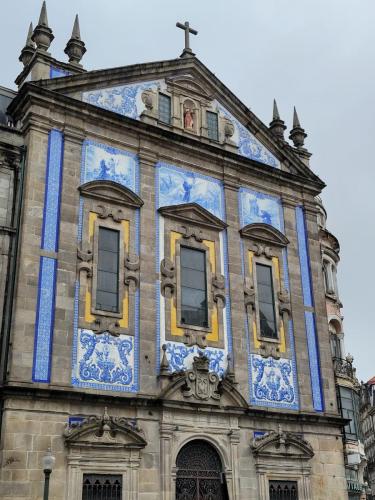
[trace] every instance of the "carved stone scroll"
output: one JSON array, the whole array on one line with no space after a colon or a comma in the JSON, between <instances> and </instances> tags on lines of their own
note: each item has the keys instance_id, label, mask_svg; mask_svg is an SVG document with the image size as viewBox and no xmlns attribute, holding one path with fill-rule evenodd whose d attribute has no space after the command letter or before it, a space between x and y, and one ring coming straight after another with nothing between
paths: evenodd
<instances>
[{"instance_id":1,"label":"carved stone scroll","mask_svg":"<svg viewBox=\"0 0 375 500\"><path fill-rule=\"evenodd\" d=\"M108 207L104 205L100 204L95 207L95 211L98 215L99 218L104 219L110 217L112 218L114 222L121 222L121 221L126 219L124 212L121 208L115 209Z\"/></svg>"},{"instance_id":2,"label":"carved stone scroll","mask_svg":"<svg viewBox=\"0 0 375 500\"><path fill-rule=\"evenodd\" d=\"M77 248L77 256L79 261L78 266L78 272L84 271L87 273L87 277L90 278L92 277L92 266L93 254L92 249L87 247L82 244Z\"/></svg>"},{"instance_id":3,"label":"carved stone scroll","mask_svg":"<svg viewBox=\"0 0 375 500\"><path fill-rule=\"evenodd\" d=\"M139 273L140 265L139 256L134 254L126 254L125 259L125 268L124 283L128 286L133 288L134 291L139 285Z\"/></svg>"},{"instance_id":4,"label":"carved stone scroll","mask_svg":"<svg viewBox=\"0 0 375 500\"><path fill-rule=\"evenodd\" d=\"M160 271L162 276L161 285L161 292L165 297L169 298L175 293L176 287L176 270L175 265L170 259L166 258L161 261L160 267Z\"/></svg>"},{"instance_id":5,"label":"carved stone scroll","mask_svg":"<svg viewBox=\"0 0 375 500\"><path fill-rule=\"evenodd\" d=\"M280 316L282 319L285 333L289 332L288 331L289 325L290 316L291 318L290 297L289 292L285 289L278 293L279 307L279 312Z\"/></svg>"},{"instance_id":6,"label":"carved stone scroll","mask_svg":"<svg viewBox=\"0 0 375 500\"><path fill-rule=\"evenodd\" d=\"M225 293L225 279L223 275L216 275L212 277L212 290L213 298L214 302L219 303L221 303L221 307L225 307L226 300Z\"/></svg>"},{"instance_id":7,"label":"carved stone scroll","mask_svg":"<svg viewBox=\"0 0 375 500\"><path fill-rule=\"evenodd\" d=\"M97 316L94 322L91 326L92 331L96 334L108 333L113 336L117 337L124 333L127 333L125 329L121 328L119 322L111 318Z\"/></svg>"}]
</instances>

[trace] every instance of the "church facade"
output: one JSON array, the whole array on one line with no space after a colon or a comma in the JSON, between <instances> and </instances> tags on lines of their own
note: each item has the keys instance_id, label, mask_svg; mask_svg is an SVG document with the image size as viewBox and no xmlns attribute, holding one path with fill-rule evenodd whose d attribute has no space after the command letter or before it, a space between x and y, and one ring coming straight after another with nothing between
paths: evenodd
<instances>
[{"instance_id":1,"label":"church facade","mask_svg":"<svg viewBox=\"0 0 375 500\"><path fill-rule=\"evenodd\" d=\"M105 490L108 499L170 500L209 499L263 500L287 498L303 500L348 499L342 437L343 421L338 407L328 325L317 197L325 185L309 168L310 153L303 147L306 135L295 112L289 143L284 137L285 126L274 103L273 121L267 127L190 51L189 24L185 23L186 45L178 59L86 72L80 62L86 48L80 37L78 18L65 51L70 62L57 61L48 51L53 38L44 3L37 27L30 30L20 59L25 67L17 78L18 92L3 91L7 106L0 132L0 187L10 182L0 193L4 216L0 278L4 298L1 339L2 406L0 496L5 499L41 499L44 477L40 460L49 448L56 460L50 479L50 497L56 500L98 498Z\"/></svg>"}]
</instances>

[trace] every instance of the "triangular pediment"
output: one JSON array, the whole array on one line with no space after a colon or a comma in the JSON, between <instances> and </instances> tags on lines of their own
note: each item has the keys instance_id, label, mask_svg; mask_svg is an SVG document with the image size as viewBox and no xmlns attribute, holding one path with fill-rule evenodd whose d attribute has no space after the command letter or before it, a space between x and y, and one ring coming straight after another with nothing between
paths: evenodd
<instances>
[{"instance_id":1,"label":"triangular pediment","mask_svg":"<svg viewBox=\"0 0 375 500\"><path fill-rule=\"evenodd\" d=\"M79 190L82 196L88 197L124 206L128 206L134 208L140 208L143 204L143 200L135 193L128 188L116 182L107 180L95 180L86 183L80 186Z\"/></svg>"},{"instance_id":2,"label":"triangular pediment","mask_svg":"<svg viewBox=\"0 0 375 500\"><path fill-rule=\"evenodd\" d=\"M242 156L258 163L277 168L281 167L290 173L316 184L317 191L325 185L303 162L291 147L286 147L287 143L277 140L269 128L245 105L195 56L176 59L87 72L53 80L44 80L25 84L23 91L27 91L29 85L36 86L83 101L88 104L139 120L145 108L141 106L147 101L151 104L152 98L147 92L156 94L159 90L163 92L169 84L174 84L193 96L199 96L211 102L212 109L219 113L220 120L228 119L234 127L234 134L230 138L230 143L234 143L232 150ZM131 106L121 102L121 97L130 96L134 101ZM226 130L230 132L230 125ZM216 146L223 147L223 143Z\"/></svg>"},{"instance_id":3,"label":"triangular pediment","mask_svg":"<svg viewBox=\"0 0 375 500\"><path fill-rule=\"evenodd\" d=\"M284 247L288 245L289 241L284 234L274 227L268 224L262 223L254 223L246 225L240 231L241 236L248 238L254 241L274 246Z\"/></svg>"},{"instance_id":4,"label":"triangular pediment","mask_svg":"<svg viewBox=\"0 0 375 500\"><path fill-rule=\"evenodd\" d=\"M168 217L182 222L212 229L220 231L226 228L227 224L204 208L196 203L187 203L185 204L166 206L159 208L159 213L165 217Z\"/></svg>"},{"instance_id":5,"label":"triangular pediment","mask_svg":"<svg viewBox=\"0 0 375 500\"><path fill-rule=\"evenodd\" d=\"M77 425L72 427L68 427L64 432L64 437L66 445L70 447L78 447L82 448L86 447L140 449L145 447L147 443L141 430L131 422L124 418L110 417L105 410L103 417L89 417L85 419Z\"/></svg>"},{"instance_id":6,"label":"triangular pediment","mask_svg":"<svg viewBox=\"0 0 375 500\"><path fill-rule=\"evenodd\" d=\"M280 431L267 433L263 436L254 439L251 446L254 455L258 457L271 458L278 458L281 460L309 460L314 456L314 452L312 446L300 436L287 432L282 432Z\"/></svg>"}]
</instances>

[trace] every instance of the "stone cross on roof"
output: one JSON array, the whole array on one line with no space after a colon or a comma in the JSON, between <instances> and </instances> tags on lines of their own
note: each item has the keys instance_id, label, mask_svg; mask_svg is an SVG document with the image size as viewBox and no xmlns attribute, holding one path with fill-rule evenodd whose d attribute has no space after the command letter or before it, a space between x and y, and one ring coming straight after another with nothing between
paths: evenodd
<instances>
[{"instance_id":1,"label":"stone cross on roof","mask_svg":"<svg viewBox=\"0 0 375 500\"><path fill-rule=\"evenodd\" d=\"M194 35L198 35L198 31L197 31L190 27L189 22L187 21L183 24L179 22L175 23L177 27L183 29L185 32L185 47L181 55L181 57L183 57L187 55L194 55L190 47L190 33Z\"/></svg>"}]
</instances>

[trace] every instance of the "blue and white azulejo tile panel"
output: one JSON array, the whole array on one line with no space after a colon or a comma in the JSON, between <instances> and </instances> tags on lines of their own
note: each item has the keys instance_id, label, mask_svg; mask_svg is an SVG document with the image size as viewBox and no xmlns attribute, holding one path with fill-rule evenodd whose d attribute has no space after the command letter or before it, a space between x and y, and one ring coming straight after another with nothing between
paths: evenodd
<instances>
[{"instance_id":1,"label":"blue and white azulejo tile panel","mask_svg":"<svg viewBox=\"0 0 375 500\"><path fill-rule=\"evenodd\" d=\"M52 258L41 256L40 262L37 306L35 328L34 350L33 371L32 378L34 382L42 382L46 383L50 382L51 370L51 357L53 337L55 306L56 280L57 268L57 260Z\"/></svg>"},{"instance_id":2,"label":"blue and white azulejo tile panel","mask_svg":"<svg viewBox=\"0 0 375 500\"><path fill-rule=\"evenodd\" d=\"M164 88L165 84L163 80L155 80L157 81L152 81L130 84L107 88L94 90L83 92L82 97L83 101L96 106L134 119L138 119L145 108L141 95L144 90L155 90Z\"/></svg>"},{"instance_id":3,"label":"blue and white azulejo tile panel","mask_svg":"<svg viewBox=\"0 0 375 500\"><path fill-rule=\"evenodd\" d=\"M223 220L225 216L223 194L221 183L216 179L193 172L184 170L177 167L161 163L157 163L158 173L158 207L195 202L219 218Z\"/></svg>"},{"instance_id":4,"label":"blue and white azulejo tile panel","mask_svg":"<svg viewBox=\"0 0 375 500\"><path fill-rule=\"evenodd\" d=\"M278 159L243 125L228 111L219 103L216 101L212 102L213 107L221 116L230 120L234 127L235 131L231 140L237 145L239 154L246 157L260 162L275 168L280 168L280 163Z\"/></svg>"},{"instance_id":5,"label":"blue and white azulejo tile panel","mask_svg":"<svg viewBox=\"0 0 375 500\"><path fill-rule=\"evenodd\" d=\"M282 206L279 198L263 193L254 191L244 188L240 188L239 195L240 220L242 227L252 223L263 223L271 225L282 232L284 230Z\"/></svg>"},{"instance_id":6,"label":"blue and white azulejo tile panel","mask_svg":"<svg viewBox=\"0 0 375 500\"><path fill-rule=\"evenodd\" d=\"M284 358L276 359L272 357L265 358L256 354L250 354L250 366L253 382L249 389L251 393L250 398L252 404L263 406L281 407L293 409L298 409L298 404L296 393L295 380L293 376L293 371L292 360Z\"/></svg>"},{"instance_id":7,"label":"blue and white azulejo tile panel","mask_svg":"<svg viewBox=\"0 0 375 500\"><path fill-rule=\"evenodd\" d=\"M179 342L166 342L166 355L168 360L171 373L191 369L194 357L202 354L209 359L209 370L217 373L220 378L224 376L227 364L225 353L224 349L210 348L200 349L197 345L188 347L184 344Z\"/></svg>"},{"instance_id":8,"label":"blue and white azulejo tile panel","mask_svg":"<svg viewBox=\"0 0 375 500\"><path fill-rule=\"evenodd\" d=\"M135 192L138 192L138 159L137 154L122 150L103 144L97 143L91 140L85 140L83 146L82 155L81 178L81 184L95 180L110 180L123 185Z\"/></svg>"},{"instance_id":9,"label":"blue and white azulejo tile panel","mask_svg":"<svg viewBox=\"0 0 375 500\"><path fill-rule=\"evenodd\" d=\"M50 69L50 77L51 79L56 78L58 78L72 75L72 73L66 70L61 69L63 68L54 67L56 66L51 66Z\"/></svg>"},{"instance_id":10,"label":"blue and white azulejo tile panel","mask_svg":"<svg viewBox=\"0 0 375 500\"><path fill-rule=\"evenodd\" d=\"M123 391L129 391L134 392L138 389L136 387L135 374L134 337L125 335L114 337L107 333L97 335L90 330L82 329L78 328L78 333L76 338L75 355L73 359L73 378L72 382L74 386L104 390Z\"/></svg>"},{"instance_id":11,"label":"blue and white azulejo tile panel","mask_svg":"<svg viewBox=\"0 0 375 500\"><path fill-rule=\"evenodd\" d=\"M58 248L60 208L60 203L62 183L63 165L63 157L64 141L62 132L58 130L54 129L49 132L45 182L45 191L41 248L49 251L56 252Z\"/></svg>"}]
</instances>

